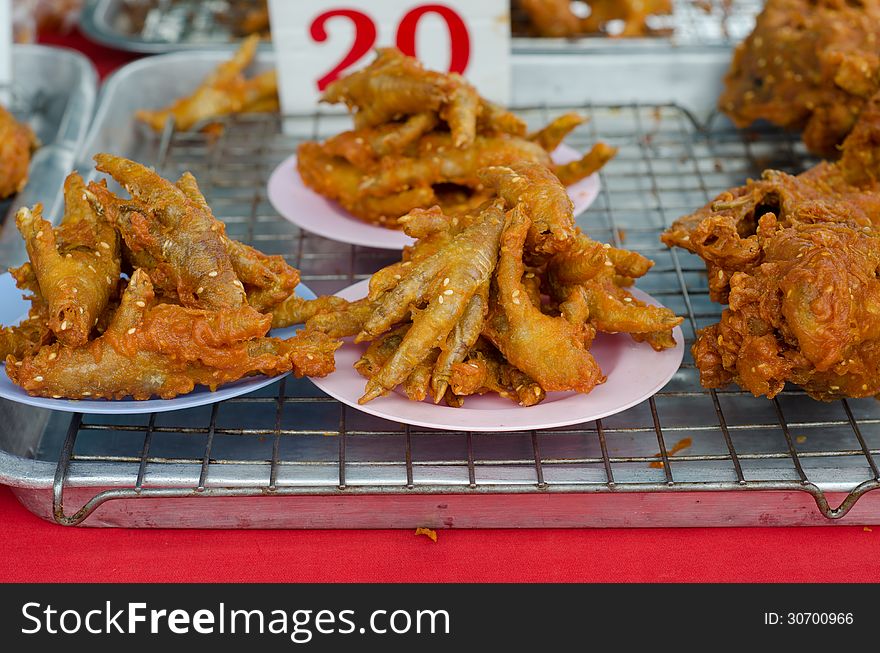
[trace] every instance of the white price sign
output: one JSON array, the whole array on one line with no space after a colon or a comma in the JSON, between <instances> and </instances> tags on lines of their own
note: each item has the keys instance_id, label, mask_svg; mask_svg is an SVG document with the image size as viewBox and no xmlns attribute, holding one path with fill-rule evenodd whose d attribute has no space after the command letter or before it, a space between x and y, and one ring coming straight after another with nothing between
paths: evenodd
<instances>
[{"instance_id":1,"label":"white price sign","mask_svg":"<svg viewBox=\"0 0 880 653\"><path fill-rule=\"evenodd\" d=\"M468 78L484 96L501 104L509 103L510 81L510 37L509 0L444 0L432 3L415 0L337 0L274 0L270 0L272 35L278 66L280 100L284 113L300 113L313 111L322 91L333 81L372 61L376 47L395 46L406 54L417 56L430 70L458 72Z\"/></svg>"},{"instance_id":2,"label":"white price sign","mask_svg":"<svg viewBox=\"0 0 880 653\"><path fill-rule=\"evenodd\" d=\"M11 83L12 77L12 45L13 35L11 5L11 0L0 0L0 93L6 95L5 91L2 87L7 86Z\"/></svg>"}]
</instances>

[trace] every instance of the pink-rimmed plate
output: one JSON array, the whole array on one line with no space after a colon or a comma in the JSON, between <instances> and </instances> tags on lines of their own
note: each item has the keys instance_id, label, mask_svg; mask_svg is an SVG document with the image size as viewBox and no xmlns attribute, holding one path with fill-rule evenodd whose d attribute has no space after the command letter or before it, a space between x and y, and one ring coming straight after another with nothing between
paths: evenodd
<instances>
[{"instance_id":1,"label":"pink-rimmed plate","mask_svg":"<svg viewBox=\"0 0 880 653\"><path fill-rule=\"evenodd\" d=\"M262 375L249 377L222 386L213 392L205 386L197 386L192 392L170 399L152 399L140 401L129 398L120 400L80 400L56 399L32 396L11 381L5 370L5 363L0 362L0 397L31 406L66 412L76 412L96 414L138 414L179 410L210 404L249 393L269 385L283 378L287 374L271 377ZM29 303L25 301L10 274L6 273L0 275L0 325L17 325L27 314ZM273 329L269 335L282 338L292 337L299 327L290 327L283 329ZM296 289L296 294L307 299L315 299L314 293L301 283Z\"/></svg>"},{"instance_id":2,"label":"pink-rimmed plate","mask_svg":"<svg viewBox=\"0 0 880 653\"><path fill-rule=\"evenodd\" d=\"M663 388L679 368L684 353L683 336L680 327L674 329L676 347L657 353L647 343L637 343L625 334L599 334L590 349L608 379L588 394L569 392L550 392L542 403L531 407L522 407L495 395L467 397L461 409L434 404L429 400L414 403L397 390L363 405L356 403L364 391L366 380L352 367L365 350L366 344L355 344L349 339L336 353L336 372L324 378L311 379L316 386L332 397L356 409L375 416L417 426L447 430L493 432L547 429L582 423L615 414L642 402ZM336 294L351 301L367 295L368 283L366 279ZM647 303L659 305L651 296L637 289L630 289L634 296Z\"/></svg>"},{"instance_id":3,"label":"pink-rimmed plate","mask_svg":"<svg viewBox=\"0 0 880 653\"><path fill-rule=\"evenodd\" d=\"M415 241L401 231L376 226L365 222L351 215L337 203L317 194L305 185L300 176L296 164L296 154L286 159L275 169L270 177L267 190L269 199L276 211L287 220L307 231L332 240L374 248L399 250ZM600 189L599 173L594 174L568 187L568 193L574 204L574 216L578 215L587 209L597 197ZM564 164L581 158L582 154L562 143L552 154L553 161L558 164Z\"/></svg>"}]
</instances>

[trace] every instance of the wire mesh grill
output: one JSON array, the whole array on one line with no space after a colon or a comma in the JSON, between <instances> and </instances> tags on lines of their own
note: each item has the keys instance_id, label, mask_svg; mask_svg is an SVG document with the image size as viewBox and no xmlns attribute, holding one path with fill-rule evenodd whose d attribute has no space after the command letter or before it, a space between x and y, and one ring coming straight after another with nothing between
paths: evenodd
<instances>
[{"instance_id":1,"label":"wire mesh grill","mask_svg":"<svg viewBox=\"0 0 880 653\"><path fill-rule=\"evenodd\" d=\"M880 404L871 399L819 403L790 386L774 400L757 399L733 386L716 392L702 388L689 353L671 383L649 400L614 416L573 427L522 433L463 433L418 429L366 415L325 396L307 380L286 379L253 394L198 409L144 416L53 415L42 447L61 452L55 483L55 516L59 523L78 524L103 502L113 498L338 493L485 493L794 489L810 492L827 518L842 517L862 494L880 485L876 456L880 453ZM686 318L683 328L689 347L696 329L717 320L721 307L710 302L703 262L686 252L666 249L657 237L673 220L767 167L797 172L813 163L797 138L777 131L746 135L717 120L710 128L699 128L686 110L673 106L631 106L533 107L519 111L533 127L560 113L576 109L590 117L567 141L583 151L600 138L621 148L616 158L601 172L602 190L595 204L577 220L591 237L641 252L657 263L638 285ZM336 133L347 119L337 115L287 118L286 131L279 116L247 116L232 120L219 138L168 130L162 137L156 167L167 178L188 170L195 174L217 217L225 221L230 235L272 254L280 254L302 271L303 281L319 294L336 291L396 260L395 253L352 246L307 234L278 216L264 195L268 175L303 139ZM64 486L87 482L77 473L82 465L96 463L126 479L126 486L100 493L70 516L64 512ZM835 509L827 505L825 491L848 491L848 499Z\"/></svg>"}]
</instances>

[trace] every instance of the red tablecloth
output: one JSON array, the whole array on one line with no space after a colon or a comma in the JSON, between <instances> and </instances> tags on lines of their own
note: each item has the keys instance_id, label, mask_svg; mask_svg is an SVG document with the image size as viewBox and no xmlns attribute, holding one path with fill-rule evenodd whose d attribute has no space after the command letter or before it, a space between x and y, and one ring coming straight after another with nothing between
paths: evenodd
<instances>
[{"instance_id":1,"label":"red tablecloth","mask_svg":"<svg viewBox=\"0 0 880 653\"><path fill-rule=\"evenodd\" d=\"M440 531L437 544L410 531L155 531L62 528L38 519L21 507L7 488L0 488L0 581L314 581L626 581L880 581L880 527L870 531L861 527L718 529L551 530ZM79 35L43 40L81 49L94 59L102 76L133 57L91 44Z\"/></svg>"}]
</instances>

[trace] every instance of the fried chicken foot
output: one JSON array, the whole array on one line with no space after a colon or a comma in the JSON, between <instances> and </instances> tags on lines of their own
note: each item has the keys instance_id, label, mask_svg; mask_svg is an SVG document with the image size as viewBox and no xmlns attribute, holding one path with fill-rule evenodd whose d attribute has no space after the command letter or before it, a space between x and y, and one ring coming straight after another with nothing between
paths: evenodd
<instances>
[{"instance_id":1,"label":"fried chicken foot","mask_svg":"<svg viewBox=\"0 0 880 653\"><path fill-rule=\"evenodd\" d=\"M33 271L47 305L48 325L59 341L70 346L84 345L116 289L120 273L121 257L119 239L114 228L96 215L84 197L84 182L75 172L66 179L64 188L65 215L60 225L56 228L42 218L42 208L39 204L32 210L21 208L16 215L16 224L25 241Z\"/></svg>"},{"instance_id":2,"label":"fried chicken foot","mask_svg":"<svg viewBox=\"0 0 880 653\"><path fill-rule=\"evenodd\" d=\"M415 287L408 305L420 299L428 301L427 307L415 312L412 325L400 346L378 373L369 380L364 394L358 403L365 403L387 392L404 381L436 346L443 344L468 307L472 297L488 282L494 270L498 252L499 240L504 223L503 213L496 207L489 207L482 215L480 220L457 236L448 246L425 263L439 258L440 263L429 279L426 274ZM377 318L371 317L358 337L359 341L380 334L400 318L387 319L400 311L389 310L394 306L381 303L384 297L375 303ZM408 282L408 277L387 295L392 295ZM432 270L433 264L424 267Z\"/></svg>"},{"instance_id":3,"label":"fried chicken foot","mask_svg":"<svg viewBox=\"0 0 880 653\"><path fill-rule=\"evenodd\" d=\"M97 154L95 158L98 170L109 174L132 194L131 201L122 201L100 185L92 183L87 187L97 207L119 230L129 251L133 266L148 270L155 286L164 294L178 299L183 306L213 310L241 307L247 300L244 286L237 277L228 253L225 238L212 214L202 202L192 200L179 187L138 163L107 154Z\"/></svg>"},{"instance_id":4,"label":"fried chicken foot","mask_svg":"<svg viewBox=\"0 0 880 653\"><path fill-rule=\"evenodd\" d=\"M524 272L523 249L530 226L530 221L522 205L518 205L510 211L509 222L502 236L501 252L497 272L497 292L493 297L489 316L483 332L511 364L536 381L545 391L572 390L587 393L604 380L598 365L584 344L585 337L583 329L561 317L551 317L544 314L531 303L521 282Z\"/></svg>"},{"instance_id":5,"label":"fried chicken foot","mask_svg":"<svg viewBox=\"0 0 880 653\"><path fill-rule=\"evenodd\" d=\"M274 111L278 109L276 72L272 70L260 74L251 79L244 79L243 72L253 60L260 41L259 34L245 38L232 59L221 64L209 76L204 79L192 95L177 100L169 107L156 111L142 110L136 112L135 117L160 133L170 119L176 129L186 131L201 123L233 114L260 111Z\"/></svg>"},{"instance_id":6,"label":"fried chicken foot","mask_svg":"<svg viewBox=\"0 0 880 653\"><path fill-rule=\"evenodd\" d=\"M156 395L166 399L191 391L198 383L212 389L251 374L277 375L289 371L297 375L323 375L333 370L333 353L340 343L319 333L301 333L289 340L261 337L269 328L270 316L254 321L251 308L245 306L236 311L219 313L167 304L156 305L153 287L146 272L139 270L134 273L123 295L120 306L106 332L84 347L69 347L59 343L43 347L37 354L17 360L7 357L7 374L31 395L56 397L121 399L130 396L141 401Z\"/></svg>"}]
</instances>

